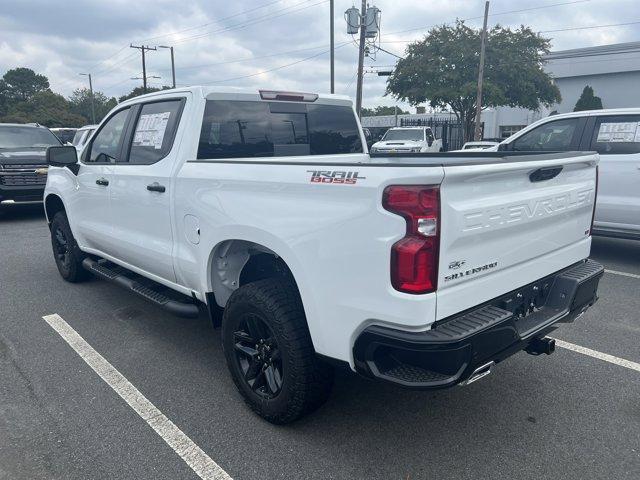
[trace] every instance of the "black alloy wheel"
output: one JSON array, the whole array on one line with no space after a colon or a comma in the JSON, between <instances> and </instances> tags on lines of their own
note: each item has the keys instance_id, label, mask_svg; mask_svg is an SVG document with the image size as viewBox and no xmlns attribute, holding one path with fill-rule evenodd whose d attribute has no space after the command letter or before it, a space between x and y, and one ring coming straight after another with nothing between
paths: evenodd
<instances>
[{"instance_id":1,"label":"black alloy wheel","mask_svg":"<svg viewBox=\"0 0 640 480\"><path fill-rule=\"evenodd\" d=\"M57 227L53 234L54 248L54 252L56 256L56 260L60 267L64 268L65 270L69 270L71 261L71 252L69 242L61 228Z\"/></svg>"},{"instance_id":2,"label":"black alloy wheel","mask_svg":"<svg viewBox=\"0 0 640 480\"><path fill-rule=\"evenodd\" d=\"M247 313L240 321L237 329L234 333L234 348L235 358L249 388L264 399L273 399L281 392L284 379L282 358L278 343L271 329L264 320L254 313Z\"/></svg>"}]
</instances>

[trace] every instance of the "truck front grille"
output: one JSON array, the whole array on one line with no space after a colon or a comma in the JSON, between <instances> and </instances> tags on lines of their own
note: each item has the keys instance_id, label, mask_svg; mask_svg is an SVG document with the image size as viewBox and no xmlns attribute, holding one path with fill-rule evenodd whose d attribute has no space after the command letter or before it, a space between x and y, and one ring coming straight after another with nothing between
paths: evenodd
<instances>
[{"instance_id":1,"label":"truck front grille","mask_svg":"<svg viewBox=\"0 0 640 480\"><path fill-rule=\"evenodd\" d=\"M3 165L0 169L0 186L45 186L47 178L46 175L37 174L35 169L46 168L48 165Z\"/></svg>"}]
</instances>

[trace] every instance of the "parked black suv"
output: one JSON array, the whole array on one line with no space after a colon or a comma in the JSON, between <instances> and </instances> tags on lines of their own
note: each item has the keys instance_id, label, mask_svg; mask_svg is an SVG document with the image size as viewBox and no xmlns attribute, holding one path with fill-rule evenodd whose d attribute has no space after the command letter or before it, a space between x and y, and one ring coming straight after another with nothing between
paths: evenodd
<instances>
[{"instance_id":1,"label":"parked black suv","mask_svg":"<svg viewBox=\"0 0 640 480\"><path fill-rule=\"evenodd\" d=\"M37 173L37 169L43 169L47 167L45 158L47 146L61 146L61 142L48 128L34 124L0 124L0 204L10 201L18 202L29 201L42 201L44 189L46 182L46 174Z\"/></svg>"}]
</instances>

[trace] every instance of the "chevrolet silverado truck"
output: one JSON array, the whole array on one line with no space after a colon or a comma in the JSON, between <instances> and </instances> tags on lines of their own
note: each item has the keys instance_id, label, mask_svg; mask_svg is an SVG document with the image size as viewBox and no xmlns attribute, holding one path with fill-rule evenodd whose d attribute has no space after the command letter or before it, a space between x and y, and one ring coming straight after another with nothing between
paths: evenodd
<instances>
[{"instance_id":1,"label":"chevrolet silverado truck","mask_svg":"<svg viewBox=\"0 0 640 480\"><path fill-rule=\"evenodd\" d=\"M430 127L393 127L386 132L381 140L373 144L371 148L371 153L411 153L442 152L443 150L442 139L436 139Z\"/></svg>"},{"instance_id":2,"label":"chevrolet silverado truck","mask_svg":"<svg viewBox=\"0 0 640 480\"><path fill-rule=\"evenodd\" d=\"M524 152L368 154L361 127L348 97L306 93L191 87L148 94L121 103L105 118L78 159L75 147L53 147L48 150L49 175L44 199L54 257L62 278L77 283L91 274L120 286L179 316L192 317L205 314L221 330L222 346L231 376L246 403L267 421L287 424L320 406L328 398L335 366L343 366L370 378L413 389L435 389L468 384L488 374L493 365L522 350L535 355L554 352L554 340L546 336L563 322L572 322L596 301L602 266L588 259L597 182L597 153L584 152L532 154Z\"/></svg>"},{"instance_id":3,"label":"chevrolet silverado truck","mask_svg":"<svg viewBox=\"0 0 640 480\"><path fill-rule=\"evenodd\" d=\"M0 123L0 205L10 203L32 202L33 201L42 202L46 179L46 151L49 146L58 146L62 143L52 132L45 127L35 124L18 124Z\"/></svg>"}]
</instances>

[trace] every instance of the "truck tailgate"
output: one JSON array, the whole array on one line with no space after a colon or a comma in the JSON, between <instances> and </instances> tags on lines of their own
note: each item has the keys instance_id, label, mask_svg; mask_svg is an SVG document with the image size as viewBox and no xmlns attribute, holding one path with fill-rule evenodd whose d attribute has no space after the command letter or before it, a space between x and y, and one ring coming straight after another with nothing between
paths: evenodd
<instances>
[{"instance_id":1,"label":"truck tailgate","mask_svg":"<svg viewBox=\"0 0 640 480\"><path fill-rule=\"evenodd\" d=\"M559 156L529 156L494 159L492 163L444 165L445 176L441 186L441 231L437 305L437 320L441 319L482 303L568 266L587 257L590 249L590 228L596 193L596 176L597 154L582 153Z\"/></svg>"}]
</instances>

